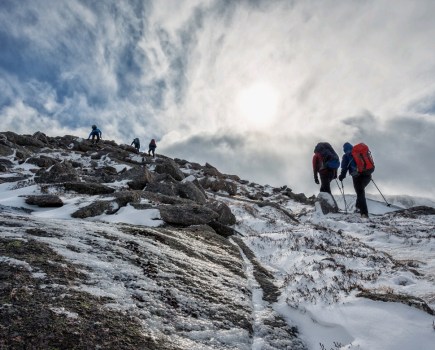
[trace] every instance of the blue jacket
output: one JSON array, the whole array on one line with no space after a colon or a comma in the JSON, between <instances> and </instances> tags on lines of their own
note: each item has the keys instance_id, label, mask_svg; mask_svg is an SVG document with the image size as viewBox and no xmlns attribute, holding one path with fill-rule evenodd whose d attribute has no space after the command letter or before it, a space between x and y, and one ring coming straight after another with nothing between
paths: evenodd
<instances>
[{"instance_id":1,"label":"blue jacket","mask_svg":"<svg viewBox=\"0 0 435 350\"><path fill-rule=\"evenodd\" d=\"M343 146L344 155L343 155L341 163L341 172L340 176L345 179L347 172L348 170L350 174L354 174L356 171L356 165L351 153L352 153L353 146L350 143L346 142Z\"/></svg>"},{"instance_id":2,"label":"blue jacket","mask_svg":"<svg viewBox=\"0 0 435 350\"><path fill-rule=\"evenodd\" d=\"M101 139L102 133L98 128L95 129L93 129L90 134L89 133L88 139L93 135L98 135Z\"/></svg>"}]
</instances>

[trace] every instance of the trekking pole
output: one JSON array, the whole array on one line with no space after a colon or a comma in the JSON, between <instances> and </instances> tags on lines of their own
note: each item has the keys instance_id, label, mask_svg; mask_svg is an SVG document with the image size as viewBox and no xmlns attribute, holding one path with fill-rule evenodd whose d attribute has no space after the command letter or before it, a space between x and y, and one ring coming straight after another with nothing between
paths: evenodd
<instances>
[{"instance_id":1,"label":"trekking pole","mask_svg":"<svg viewBox=\"0 0 435 350\"><path fill-rule=\"evenodd\" d=\"M335 179L338 187L343 197L345 208L345 212L347 215L347 204L345 198L344 191L344 187L342 182L342 187L341 189L337 179Z\"/></svg>"},{"instance_id":2,"label":"trekking pole","mask_svg":"<svg viewBox=\"0 0 435 350\"><path fill-rule=\"evenodd\" d=\"M389 208L391 205L392 204L388 203L381 191L380 191L378 187L374 181L372 178L371 180L374 184L377 189L386 203Z\"/></svg>"}]
</instances>

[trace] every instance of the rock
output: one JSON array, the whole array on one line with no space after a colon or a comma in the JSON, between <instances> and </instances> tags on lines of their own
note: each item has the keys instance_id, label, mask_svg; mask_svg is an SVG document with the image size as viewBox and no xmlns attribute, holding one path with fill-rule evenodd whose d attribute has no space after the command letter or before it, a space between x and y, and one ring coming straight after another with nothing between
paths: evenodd
<instances>
[{"instance_id":1,"label":"rock","mask_svg":"<svg viewBox=\"0 0 435 350\"><path fill-rule=\"evenodd\" d=\"M38 139L33 137L29 135L19 135L9 131L3 133L7 138L10 142L14 143L21 146L29 146L34 147L41 148L45 146L45 144Z\"/></svg>"},{"instance_id":2,"label":"rock","mask_svg":"<svg viewBox=\"0 0 435 350\"><path fill-rule=\"evenodd\" d=\"M154 182L154 177L152 173L145 167L139 166L134 166L134 167L126 171L119 175L118 180L127 180L125 179L132 180L127 183L130 189L135 190L141 190L149 183Z\"/></svg>"},{"instance_id":3,"label":"rock","mask_svg":"<svg viewBox=\"0 0 435 350\"><path fill-rule=\"evenodd\" d=\"M85 207L81 208L72 214L71 216L75 218L83 218L92 217L104 214L113 214L117 212L121 207L125 206L129 203L139 203L141 196L141 192L131 191L124 191L120 192L116 192L113 196L116 198L113 200L102 200L96 201Z\"/></svg>"},{"instance_id":4,"label":"rock","mask_svg":"<svg viewBox=\"0 0 435 350\"><path fill-rule=\"evenodd\" d=\"M206 163L204 168L203 169L204 175L209 176L213 176L221 178L223 177L223 174L219 172L216 168L208 163Z\"/></svg>"},{"instance_id":5,"label":"rock","mask_svg":"<svg viewBox=\"0 0 435 350\"><path fill-rule=\"evenodd\" d=\"M180 204L178 205L187 204L193 204L196 203L188 199L185 199L173 196L168 196L163 194L145 191L144 190L141 194L142 198L143 198L155 203L170 204Z\"/></svg>"},{"instance_id":6,"label":"rock","mask_svg":"<svg viewBox=\"0 0 435 350\"><path fill-rule=\"evenodd\" d=\"M111 214L115 213L120 207L113 201L97 201L85 207L81 208L75 212L70 215L74 218L79 218L84 219L82 218L92 217L104 214L104 213Z\"/></svg>"},{"instance_id":7,"label":"rock","mask_svg":"<svg viewBox=\"0 0 435 350\"><path fill-rule=\"evenodd\" d=\"M62 207L64 203L63 202L58 196L54 195L37 195L33 196L30 196L26 198L25 202L30 205L36 205L40 207Z\"/></svg>"},{"instance_id":8,"label":"rock","mask_svg":"<svg viewBox=\"0 0 435 350\"><path fill-rule=\"evenodd\" d=\"M80 182L67 182L63 184L62 185L66 191L73 191L81 194L96 195L109 194L115 192L115 189L112 188L101 184L96 183Z\"/></svg>"},{"instance_id":9,"label":"rock","mask_svg":"<svg viewBox=\"0 0 435 350\"><path fill-rule=\"evenodd\" d=\"M14 163L7 159L0 158L0 171L5 172L9 169L13 167Z\"/></svg>"},{"instance_id":10,"label":"rock","mask_svg":"<svg viewBox=\"0 0 435 350\"><path fill-rule=\"evenodd\" d=\"M160 174L168 174L172 176L175 180L180 181L184 179L185 177L184 175L178 166L174 161L170 159L166 159L161 163L157 164L154 171Z\"/></svg>"},{"instance_id":11,"label":"rock","mask_svg":"<svg viewBox=\"0 0 435 350\"><path fill-rule=\"evenodd\" d=\"M43 133L39 131L35 132L32 136L34 138L40 141L45 144L49 144L48 137Z\"/></svg>"},{"instance_id":12,"label":"rock","mask_svg":"<svg viewBox=\"0 0 435 350\"><path fill-rule=\"evenodd\" d=\"M207 204L206 203L206 207L214 211L218 214L217 222L224 225L234 225L236 222L236 218L232 212L231 211L231 210L225 203L217 201L212 201Z\"/></svg>"},{"instance_id":13,"label":"rock","mask_svg":"<svg viewBox=\"0 0 435 350\"><path fill-rule=\"evenodd\" d=\"M177 194L182 198L186 198L194 201L200 204L205 204L207 200L205 195L200 191L196 185L189 181L184 181L186 182L179 183L177 186Z\"/></svg>"},{"instance_id":14,"label":"rock","mask_svg":"<svg viewBox=\"0 0 435 350\"><path fill-rule=\"evenodd\" d=\"M175 187L172 183L160 183L154 182L156 183L148 183L145 188L146 191L150 192L159 193L164 195L173 197L176 196Z\"/></svg>"},{"instance_id":15,"label":"rock","mask_svg":"<svg viewBox=\"0 0 435 350\"><path fill-rule=\"evenodd\" d=\"M120 207L125 206L129 203L136 203L140 202L141 198L141 192L139 191L121 191L119 192L115 192L114 195L116 203L120 206Z\"/></svg>"},{"instance_id":16,"label":"rock","mask_svg":"<svg viewBox=\"0 0 435 350\"><path fill-rule=\"evenodd\" d=\"M214 178L212 177L205 177L200 180L199 181L200 185L205 189L209 189L213 191L213 192L217 192L221 191L226 192L230 195L236 195L237 193L237 185L232 182Z\"/></svg>"},{"instance_id":17,"label":"rock","mask_svg":"<svg viewBox=\"0 0 435 350\"><path fill-rule=\"evenodd\" d=\"M27 163L37 165L38 167L47 168L57 163L58 163L58 161L52 158L45 156L41 156L39 157L32 157L27 159L26 162Z\"/></svg>"},{"instance_id":18,"label":"rock","mask_svg":"<svg viewBox=\"0 0 435 350\"><path fill-rule=\"evenodd\" d=\"M61 163L57 163L51 167L49 171L47 171L44 169L40 169L35 175L35 183L50 183L77 182L79 179L78 173L70 163L71 162L65 161Z\"/></svg>"},{"instance_id":19,"label":"rock","mask_svg":"<svg viewBox=\"0 0 435 350\"><path fill-rule=\"evenodd\" d=\"M337 213L339 209L337 204L334 198L331 194L324 192L320 192L318 196L317 197L316 203L318 203L320 207L323 214L333 213Z\"/></svg>"},{"instance_id":20,"label":"rock","mask_svg":"<svg viewBox=\"0 0 435 350\"><path fill-rule=\"evenodd\" d=\"M217 219L218 215L217 213L209 209L204 206L194 204L192 205L180 205L160 206L159 208L161 217L166 223L187 226L192 225L196 225L207 224L216 219Z\"/></svg>"},{"instance_id":21,"label":"rock","mask_svg":"<svg viewBox=\"0 0 435 350\"><path fill-rule=\"evenodd\" d=\"M213 221L208 224L208 225L213 228L216 233L222 236L227 238L234 235L238 234L238 232L234 229L228 226L217 221Z\"/></svg>"}]
</instances>

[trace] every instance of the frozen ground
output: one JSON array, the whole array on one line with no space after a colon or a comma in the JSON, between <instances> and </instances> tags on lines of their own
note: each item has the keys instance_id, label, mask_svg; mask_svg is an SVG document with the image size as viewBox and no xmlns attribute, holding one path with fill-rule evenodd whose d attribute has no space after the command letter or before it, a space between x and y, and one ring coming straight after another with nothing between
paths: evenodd
<instances>
[{"instance_id":1,"label":"frozen ground","mask_svg":"<svg viewBox=\"0 0 435 350\"><path fill-rule=\"evenodd\" d=\"M272 205L258 206L259 200L252 200L243 195L231 197L220 193L208 192L209 197L225 202L236 216L238 237L253 253L253 257L235 258L240 248L236 240L204 241L192 230L185 231L164 227L158 209L137 210L129 205L112 215L104 215L84 220L71 219L71 213L98 198L68 193L60 195L65 205L60 208L40 208L24 203L26 196L41 193L40 187L32 181L35 165L19 163L8 157L15 165L0 177L8 181L0 184L1 240L33 240L45 244L89 278L73 286L75 290L100 298L110 298L107 308L137 316L150 336L165 339L179 349L298 349L435 350L434 314L430 312L435 309L435 216L400 212L398 207L388 207L379 200L369 200L370 220L363 220L353 212L355 199L351 194L346 197L347 215L342 197L336 196L343 213L323 215L313 207L280 195L269 186L251 186L237 183L240 192L252 195L261 190ZM265 301L264 289L255 276L255 262L270 274L279 293L277 299ZM36 278L44 278L44 272L27 261L0 255L0 263L22 267ZM81 162L85 168L92 161L74 152L67 154L59 152L49 156ZM100 166L111 166L119 172L127 167L103 156L98 162ZM53 312L76 319L78 315L72 310L53 307ZM210 288L217 292L214 300L205 300L201 295ZM186 166L182 171L200 179L202 174ZM161 279L157 283L152 275L156 270ZM126 185L120 182L109 184L116 188ZM178 280L186 283L185 287L171 283ZM24 174L26 180L9 181ZM185 282L188 277L196 283ZM50 233L43 234L35 229Z\"/></svg>"}]
</instances>

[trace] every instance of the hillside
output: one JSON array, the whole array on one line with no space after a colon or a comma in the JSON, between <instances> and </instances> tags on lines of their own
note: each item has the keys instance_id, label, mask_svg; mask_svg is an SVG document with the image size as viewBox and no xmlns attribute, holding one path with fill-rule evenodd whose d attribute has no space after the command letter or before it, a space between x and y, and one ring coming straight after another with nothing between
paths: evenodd
<instances>
[{"instance_id":1,"label":"hillside","mask_svg":"<svg viewBox=\"0 0 435 350\"><path fill-rule=\"evenodd\" d=\"M0 349L378 349L432 349L435 342L434 318L435 300L435 209L423 206L400 209L369 200L370 221L351 213L324 214L319 201L294 192L287 186L279 188L254 183L234 175L223 174L210 164L203 165L158 154L155 158L136 152L133 147L104 140L96 145L74 136L49 137L39 132L28 136L3 131L0 135ZM354 198L348 194L346 200L351 210Z\"/></svg>"}]
</instances>

